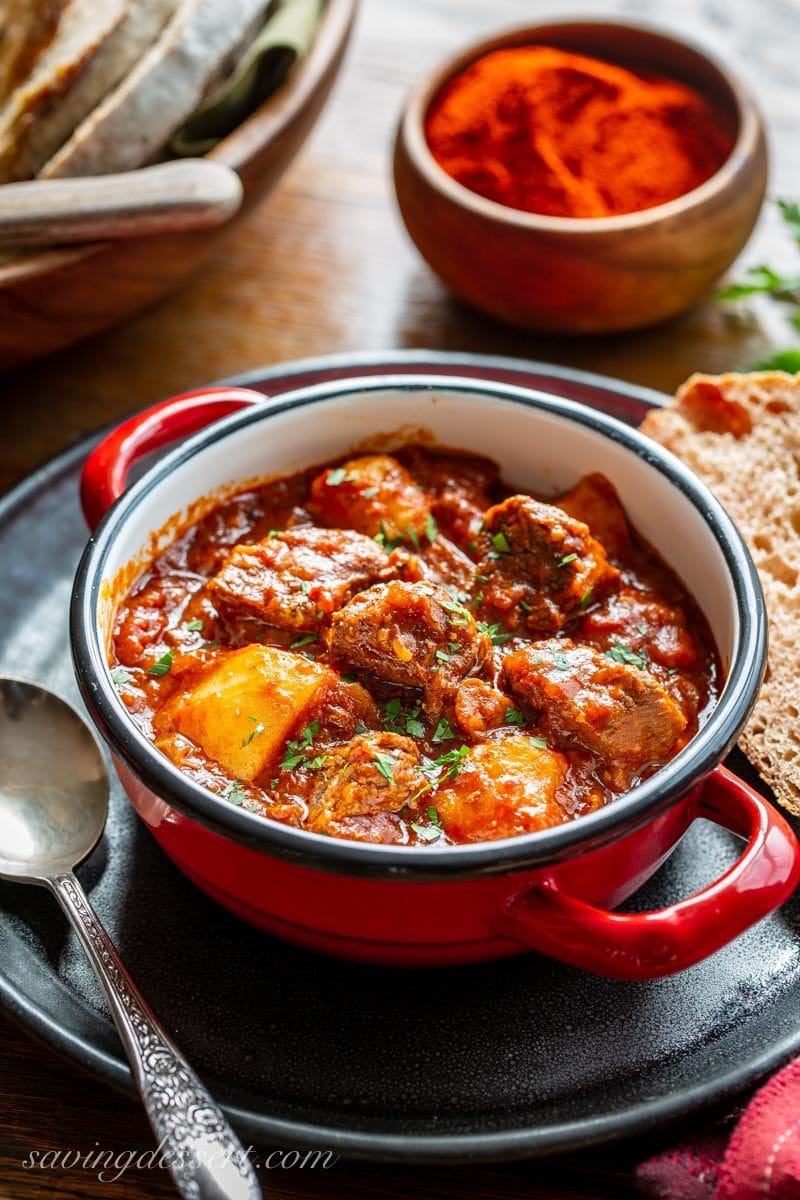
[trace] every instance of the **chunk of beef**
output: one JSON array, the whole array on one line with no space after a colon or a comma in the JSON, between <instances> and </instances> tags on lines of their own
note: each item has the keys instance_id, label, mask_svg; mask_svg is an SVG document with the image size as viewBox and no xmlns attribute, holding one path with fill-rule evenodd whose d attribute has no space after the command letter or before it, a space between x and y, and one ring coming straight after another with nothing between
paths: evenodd
<instances>
[{"instance_id":1,"label":"chunk of beef","mask_svg":"<svg viewBox=\"0 0 800 1200\"><path fill-rule=\"evenodd\" d=\"M428 584L396 582L376 585L357 596L333 618L331 630L331 655L337 662L394 684L423 689L425 709L431 718L438 716L444 703L454 695L460 681L481 667L491 654L491 643L486 634L480 632L472 615L450 597L446 589Z\"/></svg>"},{"instance_id":2,"label":"chunk of beef","mask_svg":"<svg viewBox=\"0 0 800 1200\"><path fill-rule=\"evenodd\" d=\"M348 530L303 527L279 533L257 544L237 546L218 574L209 581L208 591L219 611L225 615L251 615L277 627L301 631L315 631L321 623L359 591L396 574L385 553L372 539Z\"/></svg>"},{"instance_id":3,"label":"chunk of beef","mask_svg":"<svg viewBox=\"0 0 800 1200\"><path fill-rule=\"evenodd\" d=\"M558 801L558 790L565 780L568 764L563 754L537 746L526 734L510 733L495 740L486 741L471 749L465 757L455 778L440 786L436 793L435 802L441 824L448 835L456 842L480 842L534 832L562 823L568 816Z\"/></svg>"},{"instance_id":4,"label":"chunk of beef","mask_svg":"<svg viewBox=\"0 0 800 1200\"><path fill-rule=\"evenodd\" d=\"M569 516L560 509L523 495L515 495L488 510L479 540L480 560L477 565L482 610L511 629L539 633L556 632L578 613L592 596L615 583L620 575L608 562L603 548L584 523Z\"/></svg>"},{"instance_id":5,"label":"chunk of beef","mask_svg":"<svg viewBox=\"0 0 800 1200\"><path fill-rule=\"evenodd\" d=\"M593 473L582 478L573 488L558 499L557 505L569 515L586 524L595 538L602 544L608 556L613 559L620 559L630 549L632 538L631 528L626 514L615 488L606 477L598 473Z\"/></svg>"},{"instance_id":6,"label":"chunk of beef","mask_svg":"<svg viewBox=\"0 0 800 1200\"><path fill-rule=\"evenodd\" d=\"M567 748L577 742L600 758L604 776L612 787L625 787L642 768L669 755L686 726L686 718L670 695L647 671L618 662L588 646L560 638L532 644L509 655L504 662L504 676L515 698L533 710L555 744Z\"/></svg>"},{"instance_id":7,"label":"chunk of beef","mask_svg":"<svg viewBox=\"0 0 800 1200\"><path fill-rule=\"evenodd\" d=\"M503 725L507 714L513 707L511 701L501 692L490 684L478 678L471 678L463 681L459 687L455 701L455 719L462 731L472 739L478 739L488 731Z\"/></svg>"},{"instance_id":8,"label":"chunk of beef","mask_svg":"<svg viewBox=\"0 0 800 1200\"><path fill-rule=\"evenodd\" d=\"M159 644L169 624L171 611L184 599L187 584L185 577L166 574L152 576L140 584L120 611L115 627L115 645L117 656L124 666L140 666L148 650Z\"/></svg>"},{"instance_id":9,"label":"chunk of beef","mask_svg":"<svg viewBox=\"0 0 800 1200\"><path fill-rule=\"evenodd\" d=\"M429 498L419 487L405 468L393 457L386 455L371 455L350 460L338 467L324 469L312 482L310 490L310 510L325 525L351 528L370 537L383 536L388 544L403 539L413 544L415 539L421 541L425 536L430 510Z\"/></svg>"},{"instance_id":10,"label":"chunk of beef","mask_svg":"<svg viewBox=\"0 0 800 1200\"><path fill-rule=\"evenodd\" d=\"M412 739L393 733L379 732L359 735L330 751L317 774L316 784L309 803L308 827L314 832L373 841L397 841L398 824L385 818L398 812L405 806L415 803L414 796L425 784L419 752Z\"/></svg>"}]
</instances>

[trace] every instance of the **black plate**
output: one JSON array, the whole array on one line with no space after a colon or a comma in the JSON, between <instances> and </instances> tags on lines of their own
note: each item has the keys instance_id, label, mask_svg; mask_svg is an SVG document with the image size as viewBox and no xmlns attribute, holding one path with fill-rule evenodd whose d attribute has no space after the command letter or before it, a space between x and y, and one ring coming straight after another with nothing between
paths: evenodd
<instances>
[{"instance_id":1,"label":"black plate","mask_svg":"<svg viewBox=\"0 0 800 1200\"><path fill-rule=\"evenodd\" d=\"M377 1159L456 1160L541 1155L643 1131L740 1092L800 1047L800 902L796 899L716 956L677 977L644 985L601 980L531 954L490 965L434 971L382 969L338 963L281 944L246 927L210 902L178 873L133 815L115 782L106 836L79 873L126 962L164 1022L248 1139L311 1146ZM0 671L40 680L78 704L68 652L67 609L72 577L86 534L77 501L77 478L89 443L68 450L0 502L1 628ZM0 890L0 992L10 1010L38 1034L110 1082L133 1086L99 988L50 896L34 889L2 883ZM599 406L635 423L658 395L610 380L523 361L421 353L313 360L260 371L236 380L272 393L344 375L425 369L528 384ZM698 821L658 876L636 897L636 908L661 907L700 887L735 858L735 840L716 827Z\"/></svg>"}]
</instances>

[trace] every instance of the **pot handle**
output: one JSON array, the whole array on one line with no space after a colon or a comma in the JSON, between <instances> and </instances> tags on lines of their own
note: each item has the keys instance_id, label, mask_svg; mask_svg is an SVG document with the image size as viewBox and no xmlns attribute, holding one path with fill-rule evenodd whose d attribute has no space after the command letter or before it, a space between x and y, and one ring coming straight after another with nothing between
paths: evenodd
<instances>
[{"instance_id":1,"label":"pot handle","mask_svg":"<svg viewBox=\"0 0 800 1200\"><path fill-rule=\"evenodd\" d=\"M707 818L748 841L742 856L722 876L693 895L662 910L636 914L610 912L565 893L553 879L521 892L511 899L501 920L503 933L553 958L607 977L630 980L648 980L681 971L717 951L788 899L800 879L800 847L790 826L777 809L724 767L718 767L699 787L695 817Z\"/></svg>"},{"instance_id":2,"label":"pot handle","mask_svg":"<svg viewBox=\"0 0 800 1200\"><path fill-rule=\"evenodd\" d=\"M80 491L82 508L90 529L94 529L108 509L125 490L131 468L143 456L200 430L215 421L245 407L264 403L268 398L263 394L249 389L213 387L187 392L160 402L132 416L103 438L87 457L82 473Z\"/></svg>"}]
</instances>

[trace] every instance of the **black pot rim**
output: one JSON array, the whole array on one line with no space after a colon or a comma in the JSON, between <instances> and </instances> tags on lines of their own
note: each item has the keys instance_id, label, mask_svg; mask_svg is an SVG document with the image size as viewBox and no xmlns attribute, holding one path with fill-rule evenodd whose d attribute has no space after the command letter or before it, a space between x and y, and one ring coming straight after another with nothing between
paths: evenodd
<instances>
[{"instance_id":1,"label":"black pot rim","mask_svg":"<svg viewBox=\"0 0 800 1200\"><path fill-rule=\"evenodd\" d=\"M541 867L607 844L640 826L681 799L720 763L737 739L756 700L766 662L767 632L765 603L755 566L737 528L707 487L677 458L622 422L575 402L519 386L445 375L388 374L340 379L287 392L264 408L256 407L231 415L195 435L160 460L113 505L88 542L77 571L70 612L70 636L76 676L84 702L111 749L148 788L180 812L223 836L261 852L319 870L342 874L419 882L498 875ZM509 401L571 420L622 445L661 473L700 513L722 552L736 600L740 627L724 693L705 725L679 755L649 779L606 808L553 829L494 842L438 849L384 846L333 839L291 827L234 806L190 780L148 741L125 711L111 680L95 620L102 576L115 537L131 511L175 469L225 435L295 408L318 404L347 394L386 390L456 390Z\"/></svg>"}]
</instances>

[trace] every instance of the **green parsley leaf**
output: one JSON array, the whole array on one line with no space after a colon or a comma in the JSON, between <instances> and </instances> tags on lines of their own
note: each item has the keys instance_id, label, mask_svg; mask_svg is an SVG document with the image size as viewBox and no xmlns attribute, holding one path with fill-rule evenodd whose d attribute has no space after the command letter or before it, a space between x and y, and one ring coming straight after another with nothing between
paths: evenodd
<instances>
[{"instance_id":1,"label":"green parsley leaf","mask_svg":"<svg viewBox=\"0 0 800 1200\"><path fill-rule=\"evenodd\" d=\"M421 840L425 842L431 842L439 839L443 835L443 830L440 826L432 825L425 826L418 823L412 823L410 827Z\"/></svg>"},{"instance_id":2,"label":"green parsley leaf","mask_svg":"<svg viewBox=\"0 0 800 1200\"><path fill-rule=\"evenodd\" d=\"M592 595L592 588L588 587L581 597L579 608L580 611L584 611L588 606L591 601Z\"/></svg>"},{"instance_id":3,"label":"green parsley leaf","mask_svg":"<svg viewBox=\"0 0 800 1200\"><path fill-rule=\"evenodd\" d=\"M425 732L424 725L415 718L409 717L406 722L406 732L409 736L417 738L423 737Z\"/></svg>"},{"instance_id":4,"label":"green parsley leaf","mask_svg":"<svg viewBox=\"0 0 800 1200\"><path fill-rule=\"evenodd\" d=\"M395 760L390 755L375 751L373 754L373 760L378 771L390 784L394 785L394 770Z\"/></svg>"},{"instance_id":5,"label":"green parsley leaf","mask_svg":"<svg viewBox=\"0 0 800 1200\"><path fill-rule=\"evenodd\" d=\"M520 606L526 613L530 614L533 610L532 605L528 602L524 600L520 600Z\"/></svg>"},{"instance_id":6,"label":"green parsley leaf","mask_svg":"<svg viewBox=\"0 0 800 1200\"><path fill-rule=\"evenodd\" d=\"M500 554L511 554L511 546L505 534L501 531L491 536L491 541L496 551Z\"/></svg>"},{"instance_id":7,"label":"green parsley leaf","mask_svg":"<svg viewBox=\"0 0 800 1200\"><path fill-rule=\"evenodd\" d=\"M430 821L434 824L441 825L441 822L438 810L434 804L427 807L427 814Z\"/></svg>"},{"instance_id":8,"label":"green parsley leaf","mask_svg":"<svg viewBox=\"0 0 800 1200\"><path fill-rule=\"evenodd\" d=\"M165 676L169 671L171 667L173 659L173 652L170 648L155 664L148 668L148 674L158 677Z\"/></svg>"},{"instance_id":9,"label":"green parsley leaf","mask_svg":"<svg viewBox=\"0 0 800 1200\"><path fill-rule=\"evenodd\" d=\"M222 793L222 797L228 800L234 805L239 806L242 804L245 798L245 792L243 784L238 781L231 781L225 788Z\"/></svg>"},{"instance_id":10,"label":"green parsley leaf","mask_svg":"<svg viewBox=\"0 0 800 1200\"><path fill-rule=\"evenodd\" d=\"M308 580L301 580L299 585L301 593L305 596L308 596L311 588L311 582Z\"/></svg>"},{"instance_id":11,"label":"green parsley leaf","mask_svg":"<svg viewBox=\"0 0 800 1200\"><path fill-rule=\"evenodd\" d=\"M420 543L419 538L415 530L410 527L406 527L406 534L413 545L415 550L418 552L420 551Z\"/></svg>"},{"instance_id":12,"label":"green parsley leaf","mask_svg":"<svg viewBox=\"0 0 800 1200\"><path fill-rule=\"evenodd\" d=\"M265 727L255 716L250 716L249 720L254 723L254 728L247 737L242 740L241 744L241 748L244 748L250 744L256 736L260 736L265 731Z\"/></svg>"},{"instance_id":13,"label":"green parsley leaf","mask_svg":"<svg viewBox=\"0 0 800 1200\"><path fill-rule=\"evenodd\" d=\"M503 718L504 724L518 726L524 726L526 718L523 712L515 708L510 708L506 710Z\"/></svg>"},{"instance_id":14,"label":"green parsley leaf","mask_svg":"<svg viewBox=\"0 0 800 1200\"><path fill-rule=\"evenodd\" d=\"M570 663L565 653L560 650L555 651L553 656L555 665L558 669L564 671L570 669Z\"/></svg>"},{"instance_id":15,"label":"green parsley leaf","mask_svg":"<svg viewBox=\"0 0 800 1200\"><path fill-rule=\"evenodd\" d=\"M484 622L480 621L477 624L478 631L488 635L493 645L502 645L508 642L512 638L512 634L501 632L501 628L499 624L495 624L489 625Z\"/></svg>"},{"instance_id":16,"label":"green parsley leaf","mask_svg":"<svg viewBox=\"0 0 800 1200\"><path fill-rule=\"evenodd\" d=\"M800 372L800 349L787 349L754 363L749 369L756 371L779 370L792 374ZM800 320L800 309L795 315L795 321Z\"/></svg>"},{"instance_id":17,"label":"green parsley leaf","mask_svg":"<svg viewBox=\"0 0 800 1200\"><path fill-rule=\"evenodd\" d=\"M203 630L203 621L200 619L195 619L186 623L185 626L186 630L192 632L198 632Z\"/></svg>"},{"instance_id":18,"label":"green parsley leaf","mask_svg":"<svg viewBox=\"0 0 800 1200\"><path fill-rule=\"evenodd\" d=\"M436 660L444 662L449 662L452 655L440 649L437 649L434 656Z\"/></svg>"},{"instance_id":19,"label":"green parsley leaf","mask_svg":"<svg viewBox=\"0 0 800 1200\"><path fill-rule=\"evenodd\" d=\"M372 486L365 489L361 492L361 497L368 499L372 499L378 494L379 488L378 486Z\"/></svg>"},{"instance_id":20,"label":"green parsley leaf","mask_svg":"<svg viewBox=\"0 0 800 1200\"><path fill-rule=\"evenodd\" d=\"M126 685L133 679L133 675L129 671L122 667L115 667L110 672L111 679L116 686L121 687Z\"/></svg>"},{"instance_id":21,"label":"green parsley leaf","mask_svg":"<svg viewBox=\"0 0 800 1200\"><path fill-rule=\"evenodd\" d=\"M428 513L425 524L425 534L427 539L430 544L434 543L438 535L438 527L436 522L431 513Z\"/></svg>"},{"instance_id":22,"label":"green parsley leaf","mask_svg":"<svg viewBox=\"0 0 800 1200\"><path fill-rule=\"evenodd\" d=\"M547 743L545 739L539 737L531 736L529 740L534 747L540 749L547 749Z\"/></svg>"},{"instance_id":23,"label":"green parsley leaf","mask_svg":"<svg viewBox=\"0 0 800 1200\"><path fill-rule=\"evenodd\" d=\"M433 743L439 743L446 740L452 740L455 736L447 718L441 718L432 737Z\"/></svg>"},{"instance_id":24,"label":"green parsley leaf","mask_svg":"<svg viewBox=\"0 0 800 1200\"><path fill-rule=\"evenodd\" d=\"M605 652L607 656L618 663L626 665L631 665L641 669L646 669L647 663L647 657L634 651L627 645L618 639L614 639L613 646Z\"/></svg>"},{"instance_id":25,"label":"green parsley leaf","mask_svg":"<svg viewBox=\"0 0 800 1200\"><path fill-rule=\"evenodd\" d=\"M290 644L290 649L296 649L311 644L317 640L317 635L312 633L301 636Z\"/></svg>"},{"instance_id":26,"label":"green parsley leaf","mask_svg":"<svg viewBox=\"0 0 800 1200\"><path fill-rule=\"evenodd\" d=\"M559 567L563 567L578 559L578 554L574 552L563 557L558 564Z\"/></svg>"},{"instance_id":27,"label":"green parsley leaf","mask_svg":"<svg viewBox=\"0 0 800 1200\"><path fill-rule=\"evenodd\" d=\"M327 486L340 486L343 482L352 480L353 476L348 473L344 467L338 467L328 472L326 479Z\"/></svg>"}]
</instances>

